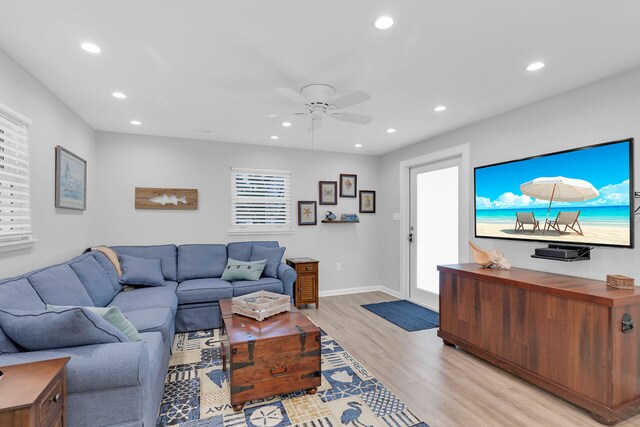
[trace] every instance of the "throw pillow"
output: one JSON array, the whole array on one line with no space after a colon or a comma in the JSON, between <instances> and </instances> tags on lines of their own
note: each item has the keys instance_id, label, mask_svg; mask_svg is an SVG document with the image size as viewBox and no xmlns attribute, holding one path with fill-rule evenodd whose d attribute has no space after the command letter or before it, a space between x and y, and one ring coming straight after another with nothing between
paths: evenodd
<instances>
[{"instance_id":1,"label":"throw pillow","mask_svg":"<svg viewBox=\"0 0 640 427\"><path fill-rule=\"evenodd\" d=\"M131 341L142 341L142 338L135 327L121 311L119 307L114 306L112 307L81 307L83 308L97 314L119 330ZM46 309L50 311L60 311L76 307L47 305Z\"/></svg>"},{"instance_id":2,"label":"throw pillow","mask_svg":"<svg viewBox=\"0 0 640 427\"><path fill-rule=\"evenodd\" d=\"M266 260L254 261L247 262L230 259L228 259L227 265L222 275L222 280L230 281L249 280L255 281L259 279L266 265Z\"/></svg>"},{"instance_id":3,"label":"throw pillow","mask_svg":"<svg viewBox=\"0 0 640 427\"><path fill-rule=\"evenodd\" d=\"M266 247L257 245L253 245L250 261L266 260L266 264L263 273L264 276L276 278L277 276L278 268L282 260L286 247Z\"/></svg>"},{"instance_id":4,"label":"throw pillow","mask_svg":"<svg viewBox=\"0 0 640 427\"><path fill-rule=\"evenodd\" d=\"M119 280L121 284L149 286L162 286L164 283L164 277L162 271L162 259L149 259L120 254L119 258L123 273Z\"/></svg>"},{"instance_id":5,"label":"throw pillow","mask_svg":"<svg viewBox=\"0 0 640 427\"><path fill-rule=\"evenodd\" d=\"M128 338L116 328L97 314L82 308L78 307L57 311L25 311L0 309L0 324L6 335L18 345L28 351L35 351L106 343L129 342Z\"/></svg>"},{"instance_id":6,"label":"throw pillow","mask_svg":"<svg viewBox=\"0 0 640 427\"><path fill-rule=\"evenodd\" d=\"M17 353L21 351L16 345L4 332L0 326L0 355L10 353Z\"/></svg>"}]
</instances>

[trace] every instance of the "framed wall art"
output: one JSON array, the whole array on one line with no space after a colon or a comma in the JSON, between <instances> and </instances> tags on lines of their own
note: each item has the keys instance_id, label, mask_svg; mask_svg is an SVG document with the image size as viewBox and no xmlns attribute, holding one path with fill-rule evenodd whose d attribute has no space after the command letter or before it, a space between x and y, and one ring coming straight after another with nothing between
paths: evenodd
<instances>
[{"instance_id":1,"label":"framed wall art","mask_svg":"<svg viewBox=\"0 0 640 427\"><path fill-rule=\"evenodd\" d=\"M376 213L376 192L368 190L361 190L359 193L359 213Z\"/></svg>"},{"instance_id":2,"label":"framed wall art","mask_svg":"<svg viewBox=\"0 0 640 427\"><path fill-rule=\"evenodd\" d=\"M353 174L340 174L340 197L351 198L357 198L357 175Z\"/></svg>"},{"instance_id":3,"label":"framed wall art","mask_svg":"<svg viewBox=\"0 0 640 427\"><path fill-rule=\"evenodd\" d=\"M317 207L315 201L298 201L298 226L307 225L317 225Z\"/></svg>"},{"instance_id":4,"label":"framed wall art","mask_svg":"<svg viewBox=\"0 0 640 427\"><path fill-rule=\"evenodd\" d=\"M58 208L63 208L81 210L86 210L86 188L87 166L86 161L59 145L55 147L55 154L56 158L55 165L55 206Z\"/></svg>"},{"instance_id":5,"label":"framed wall art","mask_svg":"<svg viewBox=\"0 0 640 427\"><path fill-rule=\"evenodd\" d=\"M319 181L319 205L337 205L337 181Z\"/></svg>"}]
</instances>

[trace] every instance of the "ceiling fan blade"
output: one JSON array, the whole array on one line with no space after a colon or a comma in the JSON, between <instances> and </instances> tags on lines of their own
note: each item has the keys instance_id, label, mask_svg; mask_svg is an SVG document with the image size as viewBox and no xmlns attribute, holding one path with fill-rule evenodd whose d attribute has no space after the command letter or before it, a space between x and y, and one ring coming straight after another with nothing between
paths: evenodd
<instances>
[{"instance_id":1,"label":"ceiling fan blade","mask_svg":"<svg viewBox=\"0 0 640 427\"><path fill-rule=\"evenodd\" d=\"M335 105L336 109L340 109L348 107L371 99L370 95L364 91L360 90L352 92L334 100L331 104Z\"/></svg>"},{"instance_id":2,"label":"ceiling fan blade","mask_svg":"<svg viewBox=\"0 0 640 427\"><path fill-rule=\"evenodd\" d=\"M373 117L359 114L349 113L345 113L342 112L333 114L329 116L337 120L364 125L368 124L372 121Z\"/></svg>"},{"instance_id":3,"label":"ceiling fan blade","mask_svg":"<svg viewBox=\"0 0 640 427\"><path fill-rule=\"evenodd\" d=\"M305 98L299 93L292 89L288 88L276 88L275 90L285 97L296 103L308 104L309 101Z\"/></svg>"}]
</instances>

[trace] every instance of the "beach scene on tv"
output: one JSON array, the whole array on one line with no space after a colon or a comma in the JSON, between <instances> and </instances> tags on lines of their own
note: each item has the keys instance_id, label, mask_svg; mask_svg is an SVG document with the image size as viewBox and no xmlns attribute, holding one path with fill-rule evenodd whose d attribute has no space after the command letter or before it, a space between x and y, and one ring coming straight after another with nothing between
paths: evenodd
<instances>
[{"instance_id":1,"label":"beach scene on tv","mask_svg":"<svg viewBox=\"0 0 640 427\"><path fill-rule=\"evenodd\" d=\"M475 182L476 236L487 237L526 239L566 243L629 246L631 241L630 184L630 140L597 146L475 169Z\"/></svg>"}]
</instances>

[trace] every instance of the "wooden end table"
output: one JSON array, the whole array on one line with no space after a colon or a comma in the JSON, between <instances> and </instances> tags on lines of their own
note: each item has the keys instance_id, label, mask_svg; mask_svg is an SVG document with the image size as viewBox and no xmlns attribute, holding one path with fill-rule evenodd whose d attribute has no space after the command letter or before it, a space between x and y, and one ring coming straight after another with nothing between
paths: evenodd
<instances>
[{"instance_id":1,"label":"wooden end table","mask_svg":"<svg viewBox=\"0 0 640 427\"><path fill-rule=\"evenodd\" d=\"M309 394L315 394L321 383L321 342L320 329L294 307L290 311L278 314L261 321L232 313L231 299L224 299L219 301L221 315L223 320L225 334L222 347L223 371L227 372L227 360L229 368L228 374L231 404L235 411L241 411L248 401L306 389Z\"/></svg>"},{"instance_id":2,"label":"wooden end table","mask_svg":"<svg viewBox=\"0 0 640 427\"><path fill-rule=\"evenodd\" d=\"M66 365L70 357L0 367L0 370L3 374L0 380L0 426L32 427L47 426L66 426Z\"/></svg>"},{"instance_id":3,"label":"wooden end table","mask_svg":"<svg viewBox=\"0 0 640 427\"><path fill-rule=\"evenodd\" d=\"M304 257L302 258L287 258L285 262L297 272L297 278L294 284L294 298L296 307L303 304L315 304L316 308L319 308L319 302L318 267L319 261L311 258Z\"/></svg>"}]
</instances>

